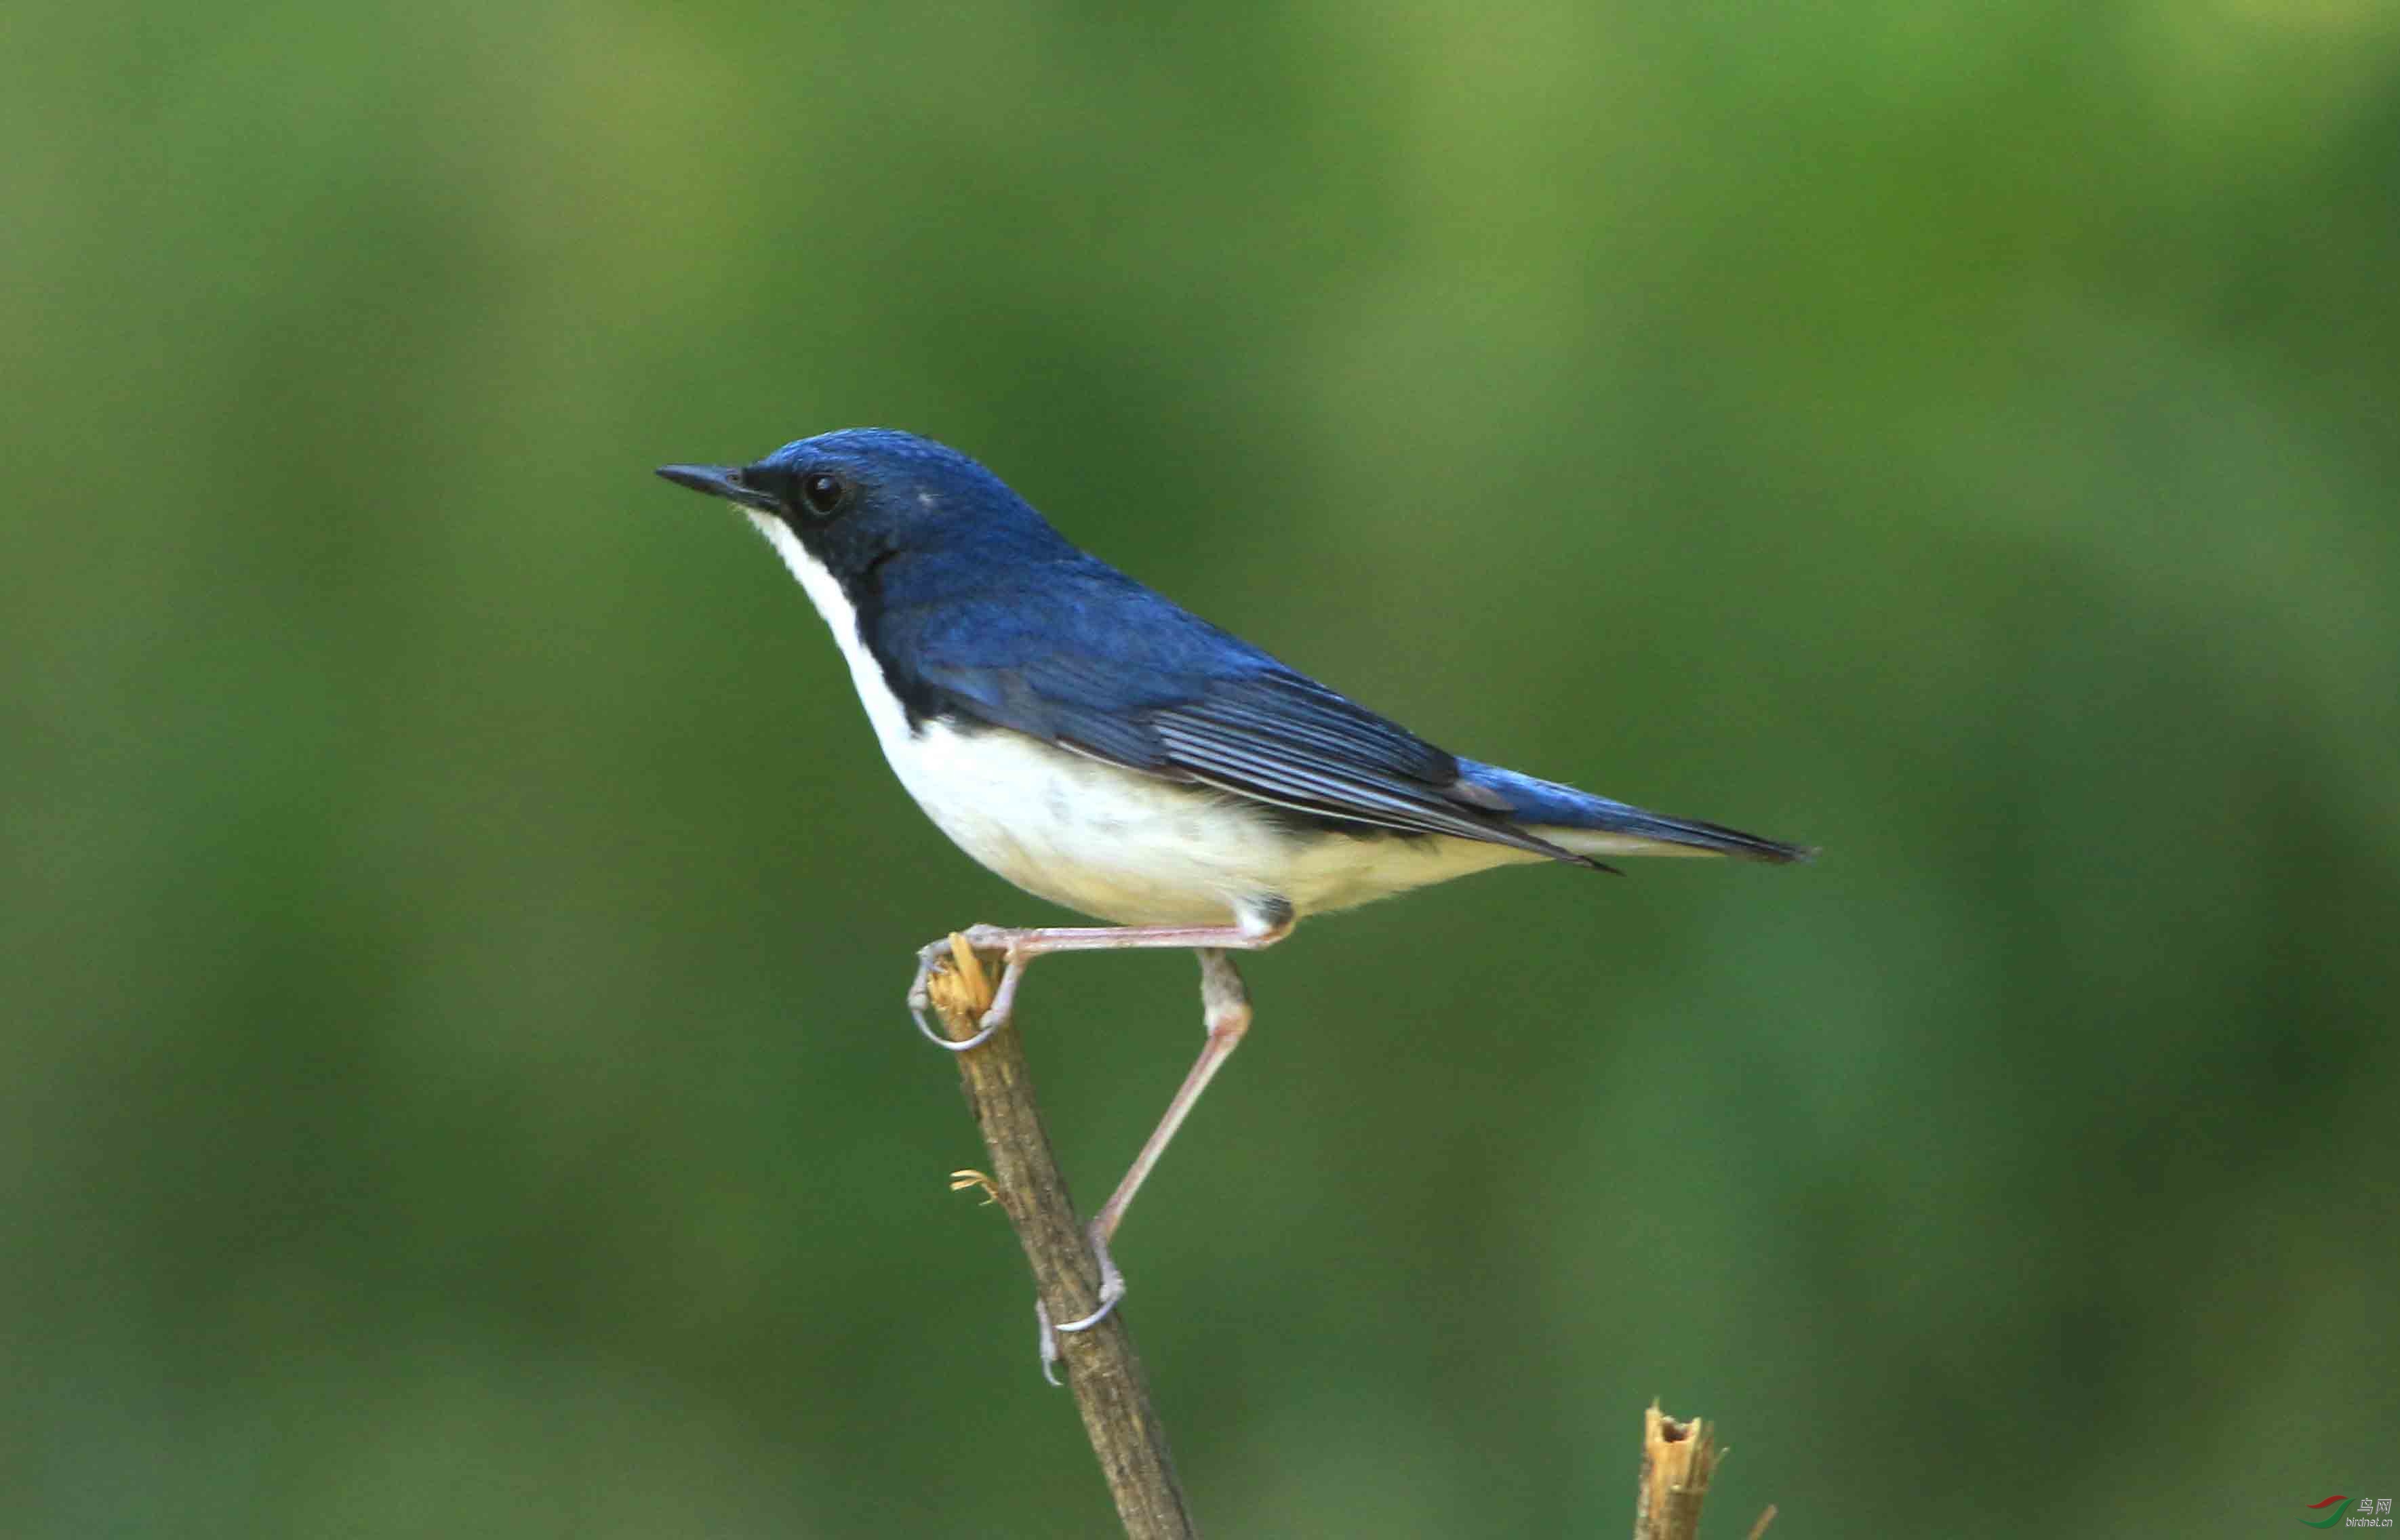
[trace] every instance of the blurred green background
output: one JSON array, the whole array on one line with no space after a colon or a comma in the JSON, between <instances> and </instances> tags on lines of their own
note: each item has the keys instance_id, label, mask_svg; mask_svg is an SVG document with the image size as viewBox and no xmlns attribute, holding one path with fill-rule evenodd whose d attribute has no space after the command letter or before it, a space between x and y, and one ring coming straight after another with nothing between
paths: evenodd
<instances>
[{"instance_id":1,"label":"blurred green background","mask_svg":"<svg viewBox=\"0 0 2400 1540\"><path fill-rule=\"evenodd\" d=\"M648 473L863 422L912 428L981 456L1084 546L1456 750L1825 848L1816 866L1512 870L1318 923L1248 966L1260 1023L1122 1233L1134 1320L1198 1516L1221 1536L1623 1533L1643 1405L1718 1417L1732 1447L1710 1533L1844 1535L2280 1533L2327 1492L2399 1492L2400 998L2400 10L2376 0L1429 7L432 4L20 7L0 67L0 318L11 510L0 555L0 1533L8 1535L1092 1535L1114 1522L1068 1399L1036 1378L1027 1280L1003 1220L945 1185L981 1155L954 1080L898 1008L913 947L958 923L1062 920L954 853L889 777L818 619L739 521ZM1125 956L1045 966L1023 1015L1053 1133L1086 1203L1106 1192L1199 1042L1192 964Z\"/></svg>"}]
</instances>

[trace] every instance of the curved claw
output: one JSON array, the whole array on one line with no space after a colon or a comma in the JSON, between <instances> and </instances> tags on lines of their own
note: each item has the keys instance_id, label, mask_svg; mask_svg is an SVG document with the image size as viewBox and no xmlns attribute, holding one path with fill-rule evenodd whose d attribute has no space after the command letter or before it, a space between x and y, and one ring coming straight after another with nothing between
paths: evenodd
<instances>
[{"instance_id":1,"label":"curved claw","mask_svg":"<svg viewBox=\"0 0 2400 1540\"><path fill-rule=\"evenodd\" d=\"M936 943L920 948L919 965L906 998L907 1006L917 1028L927 1039L939 1046L952 1046L950 1040L935 1031L927 1022L925 1013L930 1007L929 983L932 968L937 956L947 954L946 944Z\"/></svg>"},{"instance_id":2,"label":"curved claw","mask_svg":"<svg viewBox=\"0 0 2400 1540\"><path fill-rule=\"evenodd\" d=\"M988 1014L976 1032L963 1040L954 1040L939 1034L928 1028L921 1015L917 1015L917 1023L920 1031L936 1046L954 1053L964 1052L981 1045L1007 1023L1007 1018Z\"/></svg>"},{"instance_id":3,"label":"curved claw","mask_svg":"<svg viewBox=\"0 0 2400 1540\"><path fill-rule=\"evenodd\" d=\"M1049 1384L1057 1388L1063 1384L1056 1370L1061 1356L1057 1336L1043 1302L1036 1298L1036 1312L1040 1331L1039 1347L1043 1375Z\"/></svg>"},{"instance_id":4,"label":"curved claw","mask_svg":"<svg viewBox=\"0 0 2400 1540\"><path fill-rule=\"evenodd\" d=\"M1079 1332L1096 1326L1110 1315L1126 1292L1126 1285L1110 1252L1105 1235L1097 1222L1087 1230L1087 1237L1100 1272L1100 1288L1098 1306L1092 1313L1073 1322L1058 1323L1055 1329L1061 1332Z\"/></svg>"},{"instance_id":5,"label":"curved claw","mask_svg":"<svg viewBox=\"0 0 2400 1540\"><path fill-rule=\"evenodd\" d=\"M1057 1324L1055 1329L1061 1332L1081 1332L1099 1324L1111 1315L1123 1296L1122 1283L1115 1294L1104 1294L1098 1306L1094 1312L1075 1321Z\"/></svg>"},{"instance_id":6,"label":"curved claw","mask_svg":"<svg viewBox=\"0 0 2400 1540\"><path fill-rule=\"evenodd\" d=\"M938 1031L928 1023L925 1013L931 1006L929 985L934 965L952 957L948 938L927 944L919 950L919 965L907 996L907 1003L913 1021L920 1034L935 1046L957 1054L979 1046L1007 1023L1006 1014L987 1012L975 1033L964 1040L955 1040ZM979 950L1005 947L1014 938L1014 934L990 925L976 925L963 933L972 947Z\"/></svg>"},{"instance_id":7,"label":"curved claw","mask_svg":"<svg viewBox=\"0 0 2400 1540\"><path fill-rule=\"evenodd\" d=\"M1105 1235L1097 1221L1087 1230L1087 1237L1101 1274L1098 1306L1090 1314L1075 1321L1053 1324L1044 1304L1037 1298L1036 1312L1040 1331L1039 1346L1043 1378L1054 1386L1062 1384L1056 1370L1062 1358L1057 1333L1084 1331L1105 1320L1125 1296L1127 1287L1109 1250Z\"/></svg>"}]
</instances>

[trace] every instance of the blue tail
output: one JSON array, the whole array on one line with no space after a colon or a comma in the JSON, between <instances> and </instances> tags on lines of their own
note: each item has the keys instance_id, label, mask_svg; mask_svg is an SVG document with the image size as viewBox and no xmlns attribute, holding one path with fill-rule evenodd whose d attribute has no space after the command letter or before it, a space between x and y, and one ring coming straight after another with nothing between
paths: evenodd
<instances>
[{"instance_id":1,"label":"blue tail","mask_svg":"<svg viewBox=\"0 0 2400 1540\"><path fill-rule=\"evenodd\" d=\"M1460 759L1461 780L1498 798L1492 808L1511 822L1549 831L1585 831L1610 838L1608 844L1587 853L1643 853L1618 841L1637 841L1675 848L1652 853L1715 853L1778 865L1807 860L1815 851L1710 823L1669 816L1490 765ZM1578 843L1571 838L1554 838L1556 842L1573 850Z\"/></svg>"}]
</instances>

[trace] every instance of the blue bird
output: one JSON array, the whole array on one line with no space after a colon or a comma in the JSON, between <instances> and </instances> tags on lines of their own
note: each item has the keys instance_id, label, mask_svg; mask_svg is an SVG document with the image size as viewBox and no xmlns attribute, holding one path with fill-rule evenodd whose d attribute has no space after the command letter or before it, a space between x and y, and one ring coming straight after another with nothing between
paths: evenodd
<instances>
[{"instance_id":1,"label":"blue bird","mask_svg":"<svg viewBox=\"0 0 2400 1540\"><path fill-rule=\"evenodd\" d=\"M1194 948L1200 960L1207 1042L1185 1083L1088 1232L1103 1278L1098 1310L1057 1329L1079 1330L1104 1317L1125 1290L1108 1246L1138 1188L1252 1018L1247 993L1229 955L1280 941L1298 920L1505 864L1555 861L1605 871L1601 856L1705 854L1788 864L1807 851L1712 824L1668 816L1448 753L1188 611L1070 543L997 476L958 450L903 431L862 428L794 442L746 466L663 465L660 476L736 504L776 551L832 630L889 764L924 812L970 856L1027 892L1115 924L1105 928L972 929L971 943L1004 954L1006 968L979 1033L955 1049L981 1042L1008 1019L1026 964L1045 953L1125 947ZM921 1027L927 970L947 947L926 947L911 999Z\"/></svg>"}]
</instances>

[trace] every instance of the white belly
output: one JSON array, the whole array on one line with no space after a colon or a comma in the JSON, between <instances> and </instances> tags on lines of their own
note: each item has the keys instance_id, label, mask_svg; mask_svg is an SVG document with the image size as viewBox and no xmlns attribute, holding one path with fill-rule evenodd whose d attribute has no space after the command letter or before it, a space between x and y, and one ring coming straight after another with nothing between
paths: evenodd
<instances>
[{"instance_id":1,"label":"white belly","mask_svg":"<svg viewBox=\"0 0 2400 1540\"><path fill-rule=\"evenodd\" d=\"M1430 882L1530 857L1506 847L1439 837L1399 838L1365 831L1360 838L1284 826L1257 803L1140 774L1004 729L960 730L937 720L887 734L877 722L888 760L919 805L959 846L997 874L1032 893L1094 916L1131 924L1242 924L1266 930L1279 903L1302 915L1346 907Z\"/></svg>"}]
</instances>

